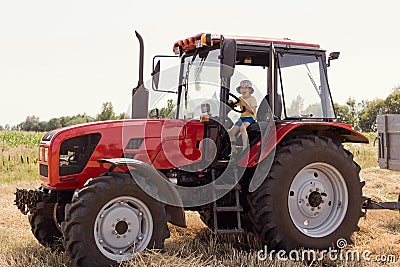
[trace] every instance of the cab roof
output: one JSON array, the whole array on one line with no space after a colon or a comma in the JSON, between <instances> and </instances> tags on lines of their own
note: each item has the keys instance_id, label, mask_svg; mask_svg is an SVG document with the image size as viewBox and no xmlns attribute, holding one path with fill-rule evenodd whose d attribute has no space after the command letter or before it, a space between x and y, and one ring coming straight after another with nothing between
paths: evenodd
<instances>
[{"instance_id":1,"label":"cab roof","mask_svg":"<svg viewBox=\"0 0 400 267\"><path fill-rule=\"evenodd\" d=\"M307 48L312 48L316 49L320 48L320 45L301 41L292 40L288 38L277 38L263 37L247 36L225 35L221 35L205 33L200 33L188 38L176 41L173 47L173 51L177 54L180 52L184 52L192 50L198 47L207 46L213 45L221 42L221 36L225 39L234 39L238 42L247 43L251 43L270 44L270 43L288 46L299 46Z\"/></svg>"}]
</instances>

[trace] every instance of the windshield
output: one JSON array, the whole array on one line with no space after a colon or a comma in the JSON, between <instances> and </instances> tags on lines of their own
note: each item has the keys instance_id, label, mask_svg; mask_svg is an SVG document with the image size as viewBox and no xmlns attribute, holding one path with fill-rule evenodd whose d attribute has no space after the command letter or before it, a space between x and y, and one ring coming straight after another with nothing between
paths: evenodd
<instances>
[{"instance_id":1,"label":"windshield","mask_svg":"<svg viewBox=\"0 0 400 267\"><path fill-rule=\"evenodd\" d=\"M322 54L318 55L314 54L310 55L298 54L278 53L278 92L281 91L281 96L284 104L283 117L287 119L304 118L335 118L334 111L326 77L325 67L325 63L323 59Z\"/></svg>"},{"instance_id":2,"label":"windshield","mask_svg":"<svg viewBox=\"0 0 400 267\"><path fill-rule=\"evenodd\" d=\"M179 115L179 119L189 119L201 117L201 104L208 102L210 105L210 113L213 115L218 115L219 103L220 82L219 69L219 61L218 57L220 53L219 49L209 51L195 52L188 56L184 57L183 64L182 92L180 96Z\"/></svg>"}]
</instances>

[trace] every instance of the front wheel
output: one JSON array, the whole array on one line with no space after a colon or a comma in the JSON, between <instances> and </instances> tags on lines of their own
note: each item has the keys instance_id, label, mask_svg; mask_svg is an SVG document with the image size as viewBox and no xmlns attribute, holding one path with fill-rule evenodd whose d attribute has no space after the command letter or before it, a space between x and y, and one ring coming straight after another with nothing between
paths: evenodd
<instances>
[{"instance_id":1,"label":"front wheel","mask_svg":"<svg viewBox=\"0 0 400 267\"><path fill-rule=\"evenodd\" d=\"M32 232L40 244L47 246L54 250L57 250L62 248L61 242L62 234L58 226L58 223L54 216L57 208L57 205L53 203L40 202L37 203L35 211L29 215L29 224L30 222Z\"/></svg>"},{"instance_id":2,"label":"front wheel","mask_svg":"<svg viewBox=\"0 0 400 267\"><path fill-rule=\"evenodd\" d=\"M343 149L342 145L334 142L329 138L310 136L306 136L290 140L278 147L274 161L270 171L264 182L254 193L249 196L249 202L251 210L249 215L253 222L255 229L266 246L272 249L283 249L288 251L292 249L305 248L324 249L334 246L339 239L344 239L349 243L352 233L358 229L358 221L362 213L362 184L359 177L360 168L353 160L352 154Z\"/></svg>"},{"instance_id":3,"label":"front wheel","mask_svg":"<svg viewBox=\"0 0 400 267\"><path fill-rule=\"evenodd\" d=\"M75 263L79 266L107 266L114 265L132 258L133 253L145 250L147 248L164 249L164 241L167 236L167 228L165 210L163 205L143 192L128 174L120 174L109 176L103 176L92 180L81 190L75 193L71 203L66 209L66 220L63 225L64 245Z\"/></svg>"}]
</instances>

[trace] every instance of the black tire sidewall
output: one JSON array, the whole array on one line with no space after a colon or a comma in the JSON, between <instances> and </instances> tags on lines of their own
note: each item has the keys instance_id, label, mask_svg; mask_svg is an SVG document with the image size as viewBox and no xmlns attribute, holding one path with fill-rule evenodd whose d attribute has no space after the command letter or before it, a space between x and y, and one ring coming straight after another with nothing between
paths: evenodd
<instances>
[{"instance_id":1,"label":"black tire sidewall","mask_svg":"<svg viewBox=\"0 0 400 267\"><path fill-rule=\"evenodd\" d=\"M326 145L311 145L308 140L304 140L306 144L302 149L293 149L292 154L288 153L284 156L279 167L273 168L274 172L275 183L271 183L272 187L270 192L277 192L272 199L272 205L274 212L273 220L278 232L283 234L282 238L285 240L286 246L284 249L293 249L302 247L309 248L323 249L335 246L336 244L331 242L343 238L350 242L350 236L355 231L361 212L362 193L358 173L355 168L352 158L347 157L346 153L340 146L333 143ZM291 184L298 173L305 167L315 162L325 163L335 167L341 174L346 183L348 194L348 208L344 218L339 227L329 235L317 238L308 236L302 233L294 224L289 214L288 201L288 196Z\"/></svg>"},{"instance_id":2,"label":"black tire sidewall","mask_svg":"<svg viewBox=\"0 0 400 267\"><path fill-rule=\"evenodd\" d=\"M53 249L59 249L63 246L61 246L60 238L63 236L57 225L55 224L53 216L54 209L55 203L50 203L40 202L36 204L36 209L34 213L28 216L29 221L33 235L35 236L39 243L45 246L48 246Z\"/></svg>"},{"instance_id":3,"label":"black tire sidewall","mask_svg":"<svg viewBox=\"0 0 400 267\"><path fill-rule=\"evenodd\" d=\"M150 212L153 220L153 231L152 236L147 248L163 249L165 227L166 225L165 211L162 205L142 191L133 181L127 181L127 179L121 179L114 177L100 177L98 181L92 185L78 193L78 197L73 198L72 203L79 202L82 198L85 204L74 210L69 216L76 216L80 224L79 232L86 234L79 239L81 249L84 248L83 256L82 260L83 266L109 266L117 263L104 255L97 246L94 235L94 231L95 221L101 209L110 201L119 197L127 196L128 197L134 197L141 201L146 205ZM109 179L109 186L98 186L102 181ZM86 193L89 188L92 192ZM93 188L95 188L93 193Z\"/></svg>"}]
</instances>

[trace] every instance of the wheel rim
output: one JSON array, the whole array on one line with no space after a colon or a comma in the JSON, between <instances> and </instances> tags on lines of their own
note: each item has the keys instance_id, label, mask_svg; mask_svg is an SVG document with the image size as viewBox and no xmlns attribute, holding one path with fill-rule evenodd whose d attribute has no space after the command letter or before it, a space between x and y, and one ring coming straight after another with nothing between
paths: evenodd
<instances>
[{"instance_id":1,"label":"wheel rim","mask_svg":"<svg viewBox=\"0 0 400 267\"><path fill-rule=\"evenodd\" d=\"M153 230L153 220L149 209L144 203L135 197L127 196L123 196L114 199L105 204L96 217L94 228L94 235L96 244L103 255L115 261L121 261L130 259L133 255L133 252L143 251L148 245L152 236Z\"/></svg>"},{"instance_id":2,"label":"wheel rim","mask_svg":"<svg viewBox=\"0 0 400 267\"><path fill-rule=\"evenodd\" d=\"M336 168L331 165L326 163L318 162L306 166L296 175L291 184L288 196L288 206L291 219L295 226L305 235L311 237L323 237L328 235L335 231L342 223L347 211L348 205L348 192L346 183L342 175Z\"/></svg>"}]
</instances>

